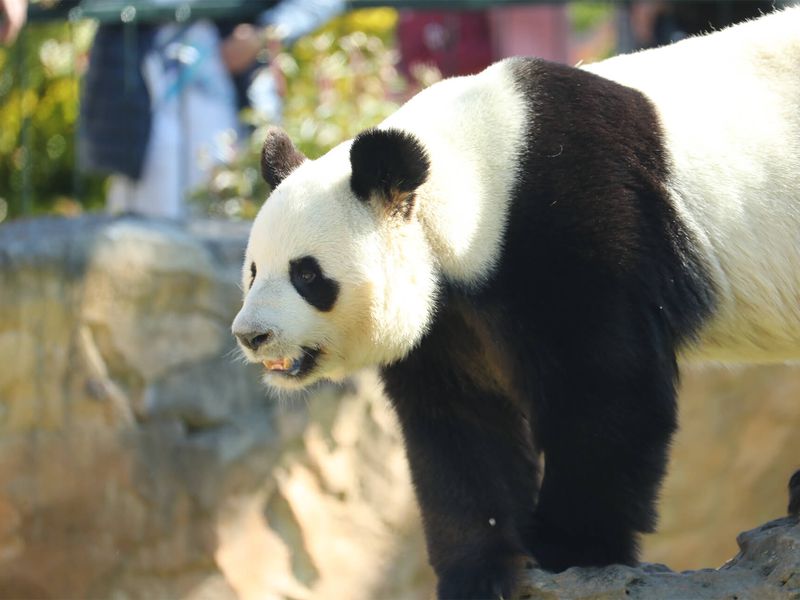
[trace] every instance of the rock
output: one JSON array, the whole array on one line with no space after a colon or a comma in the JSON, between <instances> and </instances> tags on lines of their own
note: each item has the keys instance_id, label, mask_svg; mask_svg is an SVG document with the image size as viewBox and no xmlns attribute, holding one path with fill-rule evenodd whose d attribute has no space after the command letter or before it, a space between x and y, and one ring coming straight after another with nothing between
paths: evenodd
<instances>
[{"instance_id":1,"label":"rock","mask_svg":"<svg viewBox=\"0 0 800 600\"><path fill-rule=\"evenodd\" d=\"M604 568L571 568L557 575L536 569L528 570L516 596L519 600L685 600L690 598L700 600L797 600L800 596L800 525L797 518L783 518L744 533L738 537L739 553L719 569L706 569L676 573L660 565L654 568L648 564L638 568L623 566L612 566Z\"/></svg>"},{"instance_id":2,"label":"rock","mask_svg":"<svg viewBox=\"0 0 800 600\"><path fill-rule=\"evenodd\" d=\"M720 565L736 553L735 536L740 532L787 514L787 483L800 464L800 368L788 366L768 366L732 368L706 366L683 370L679 400L680 426L673 442L668 472L659 502L660 517L656 534L645 536L642 557L644 561L664 563L677 570L693 569Z\"/></svg>"},{"instance_id":3,"label":"rock","mask_svg":"<svg viewBox=\"0 0 800 600\"><path fill-rule=\"evenodd\" d=\"M0 598L180 598L188 600L241 598L420 597L432 586L410 482L394 420L373 373L359 378L350 387L320 386L300 400L277 402L260 384L260 370L238 360L229 325L240 305L239 278L248 225L205 221L186 226L137 218L88 216L70 220L45 218L4 224L0 231L0 573ZM401 567L388 569L398 555L405 557Z\"/></svg>"},{"instance_id":4,"label":"rock","mask_svg":"<svg viewBox=\"0 0 800 600\"><path fill-rule=\"evenodd\" d=\"M374 373L364 373L345 386L319 386L297 400L270 398L259 381L261 371L238 361L228 327L240 304L239 278L248 225L205 221L184 226L130 217L87 216L76 219L33 219L0 226L0 598L165 598L204 600L295 598L402 599L429 598L434 587L397 426ZM660 534L646 539L644 558L682 569L721 564L736 553L735 533L785 513L787 479L800 465L800 372L788 368L766 367L731 372L719 370L686 373L681 396L681 425L662 498ZM685 576L652 566L641 569L571 570L557 576L532 572L540 597L563 598L579 583L597 598L640 589L639 580L690 591L706 583L727 599L726 570L752 574L753 587L789 576L783 588L794 591L798 580L788 556L798 533L784 524L763 533L742 538L742 557L729 568ZM759 547L763 556L774 551L777 562L748 562Z\"/></svg>"}]
</instances>

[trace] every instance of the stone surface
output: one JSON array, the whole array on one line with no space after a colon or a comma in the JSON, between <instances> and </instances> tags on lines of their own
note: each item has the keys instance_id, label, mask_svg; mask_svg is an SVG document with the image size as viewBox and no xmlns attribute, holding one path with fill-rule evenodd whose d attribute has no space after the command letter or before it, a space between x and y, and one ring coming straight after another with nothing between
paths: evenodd
<instances>
[{"instance_id":1,"label":"stone surface","mask_svg":"<svg viewBox=\"0 0 800 600\"><path fill-rule=\"evenodd\" d=\"M704 367L684 371L680 397L680 427L673 444L669 470L661 496L658 534L644 537L643 560L667 564L678 570L718 566L736 553L735 535L759 524L786 515L788 481L793 472L800 468L800 369L787 366L766 366L735 369Z\"/></svg>"},{"instance_id":2,"label":"stone surface","mask_svg":"<svg viewBox=\"0 0 800 600\"><path fill-rule=\"evenodd\" d=\"M517 598L521 600L702 600L797 600L800 596L800 525L797 518L783 518L739 535L740 552L720 569L707 569L677 573L661 565L647 565L637 568L622 566L613 566L601 569L591 568L571 568L557 575L533 569L525 572L525 580L518 591Z\"/></svg>"},{"instance_id":3,"label":"stone surface","mask_svg":"<svg viewBox=\"0 0 800 600\"><path fill-rule=\"evenodd\" d=\"M214 599L343 598L420 599L430 597L433 585L396 425L374 374L364 373L346 387L321 386L293 402L269 398L259 381L260 371L239 361L228 328L240 302L239 276L248 225L199 221L186 226L140 219L93 216L70 220L38 219L0 226L0 598ZM785 366L739 370L708 370L686 373L681 395L681 424L662 501L660 533L645 540L644 559L680 569L718 567L737 553L736 533L785 514L787 478L800 466L800 372ZM570 598L552 586L592 578L596 589L637 591L638 572L615 566L601 574L575 570L541 580L548 597ZM781 529L782 544L773 544L777 557L795 551L796 530ZM713 572L695 574L726 598ZM773 579L792 570L775 562ZM679 575L663 572L663 582L677 582ZM744 543L761 544L755 535Z\"/></svg>"},{"instance_id":4,"label":"stone surface","mask_svg":"<svg viewBox=\"0 0 800 600\"><path fill-rule=\"evenodd\" d=\"M197 221L188 227L143 219L93 216L73 220L45 219L16 222L0 227L0 598L178 598L195 600L236 598L423 597L431 584L409 479L393 418L373 374L358 378L348 387L321 386L303 398L283 402L267 397L257 370L238 359L228 328L240 304L239 276L248 225Z\"/></svg>"}]
</instances>

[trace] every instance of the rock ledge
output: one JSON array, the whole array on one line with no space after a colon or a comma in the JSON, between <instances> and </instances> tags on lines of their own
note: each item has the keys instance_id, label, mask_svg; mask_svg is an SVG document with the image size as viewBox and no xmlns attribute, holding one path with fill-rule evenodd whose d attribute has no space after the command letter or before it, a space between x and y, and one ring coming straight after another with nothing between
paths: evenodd
<instances>
[{"instance_id":1,"label":"rock ledge","mask_svg":"<svg viewBox=\"0 0 800 600\"><path fill-rule=\"evenodd\" d=\"M527 570L517 596L518 600L685 600L692 599L759 600L800 600L800 523L795 516L772 521L738 536L739 553L719 569L705 569L693 571L675 572L661 564L644 564L637 568L618 566L603 568L572 568L558 574L535 569Z\"/></svg>"}]
</instances>

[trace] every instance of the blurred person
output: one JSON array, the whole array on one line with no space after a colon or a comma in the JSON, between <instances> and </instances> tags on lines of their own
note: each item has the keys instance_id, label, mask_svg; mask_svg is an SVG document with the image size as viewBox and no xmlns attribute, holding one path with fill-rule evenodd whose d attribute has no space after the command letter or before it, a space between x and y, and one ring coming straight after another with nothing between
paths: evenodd
<instances>
[{"instance_id":1,"label":"blurred person","mask_svg":"<svg viewBox=\"0 0 800 600\"><path fill-rule=\"evenodd\" d=\"M110 174L107 203L110 213L134 213L182 220L186 215L185 197L207 179L214 164L232 158L238 124L238 109L248 103L276 121L280 113L280 91L263 67L266 55L308 33L344 9L344 0L252 0L253 23L215 23L206 19L188 23L140 24L104 23L99 26L90 51L89 65L82 87L77 151L84 170ZM25 21L28 0L0 0L0 11L9 17L2 30L3 39L13 40ZM167 6L174 0L161 0Z\"/></svg>"},{"instance_id":2,"label":"blurred person","mask_svg":"<svg viewBox=\"0 0 800 600\"><path fill-rule=\"evenodd\" d=\"M565 5L553 6L526 6L496 7L483 10L410 10L401 12L397 32L400 55L400 71L411 81L419 79L420 67L434 67L443 78L477 73L496 61L511 56L537 56L551 61L566 62L568 58L569 40L569 22Z\"/></svg>"},{"instance_id":3,"label":"blurred person","mask_svg":"<svg viewBox=\"0 0 800 600\"><path fill-rule=\"evenodd\" d=\"M280 2L252 0L253 23L197 21L187 26L173 23L155 26L148 46L148 30L143 31L146 49L141 58L142 76L146 84L151 116L146 152L136 147L138 162L124 161L115 166L107 164L108 157L127 150L117 148L109 131L120 124L117 94L91 94L91 66L87 77L84 97L86 134L83 138L87 166L119 173L112 178L108 199L111 212L132 211L145 214L175 218L185 217L185 196L204 183L213 165L230 159L234 153L239 109L249 105L268 121L280 121L282 91L267 63L283 46L312 31L344 8L343 0L284 0ZM107 57L124 52L118 31L97 53ZM103 81L113 82L116 90L126 89L119 81L121 70L107 74ZM122 167L138 165L137 171L124 172Z\"/></svg>"},{"instance_id":4,"label":"blurred person","mask_svg":"<svg viewBox=\"0 0 800 600\"><path fill-rule=\"evenodd\" d=\"M26 20L27 14L27 0L0 0L0 44L8 45L13 43Z\"/></svg>"},{"instance_id":5,"label":"blurred person","mask_svg":"<svg viewBox=\"0 0 800 600\"><path fill-rule=\"evenodd\" d=\"M132 212L157 217L182 218L185 212L184 197L187 191L202 183L208 168L195 159L203 153L213 158L220 158L219 133L236 128L237 119L234 89L219 53L219 35L213 23L203 20L187 24L100 24L90 51L89 65L83 81L77 139L79 160L83 169L111 175L107 203L110 212ZM2 26L3 43L11 43L24 23L28 0L0 0L0 12L8 18ZM64 0L62 4L77 5L78 0Z\"/></svg>"},{"instance_id":6,"label":"blurred person","mask_svg":"<svg viewBox=\"0 0 800 600\"><path fill-rule=\"evenodd\" d=\"M111 213L135 213L150 216L180 219L186 216L185 196L205 181L213 164L225 160L233 148L233 133L238 125L234 88L219 52L220 39L215 25L206 19L186 24L167 24L134 26L122 24L100 24L90 52L89 65L82 87L78 144L81 163L86 170L111 174L106 204Z\"/></svg>"}]
</instances>

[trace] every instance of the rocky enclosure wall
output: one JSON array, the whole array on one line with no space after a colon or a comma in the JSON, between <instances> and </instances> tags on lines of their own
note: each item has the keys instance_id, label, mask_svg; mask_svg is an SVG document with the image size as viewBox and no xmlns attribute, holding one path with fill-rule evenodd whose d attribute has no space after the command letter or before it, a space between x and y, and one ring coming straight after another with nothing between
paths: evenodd
<instances>
[{"instance_id":1,"label":"rocky enclosure wall","mask_svg":"<svg viewBox=\"0 0 800 600\"><path fill-rule=\"evenodd\" d=\"M76 220L47 219L13 223L0 228L0 598L184 598L188 599L353 598L396 597L428 588L430 579L406 466L391 414L374 375L359 378L346 388L321 387L303 399L284 403L268 397L259 381L260 370L238 361L229 326L240 304L239 275L248 226L199 222L187 227L130 218L84 217Z\"/></svg>"},{"instance_id":2,"label":"rocky enclosure wall","mask_svg":"<svg viewBox=\"0 0 800 600\"><path fill-rule=\"evenodd\" d=\"M409 479L395 424L374 374L364 374L345 387L321 386L301 400L280 402L268 397L259 382L259 370L239 362L228 327L240 304L239 271L248 226L205 222L183 226L137 219L93 216L70 220L42 218L0 226L0 598L176 598L189 599L350 598L426 598L432 588ZM788 477L800 464L800 373L787 368L765 368L734 372L717 370L687 375L682 396L682 423L662 504L661 533L645 540L645 558L678 569L718 566L736 553L735 534L784 513Z\"/></svg>"}]
</instances>

